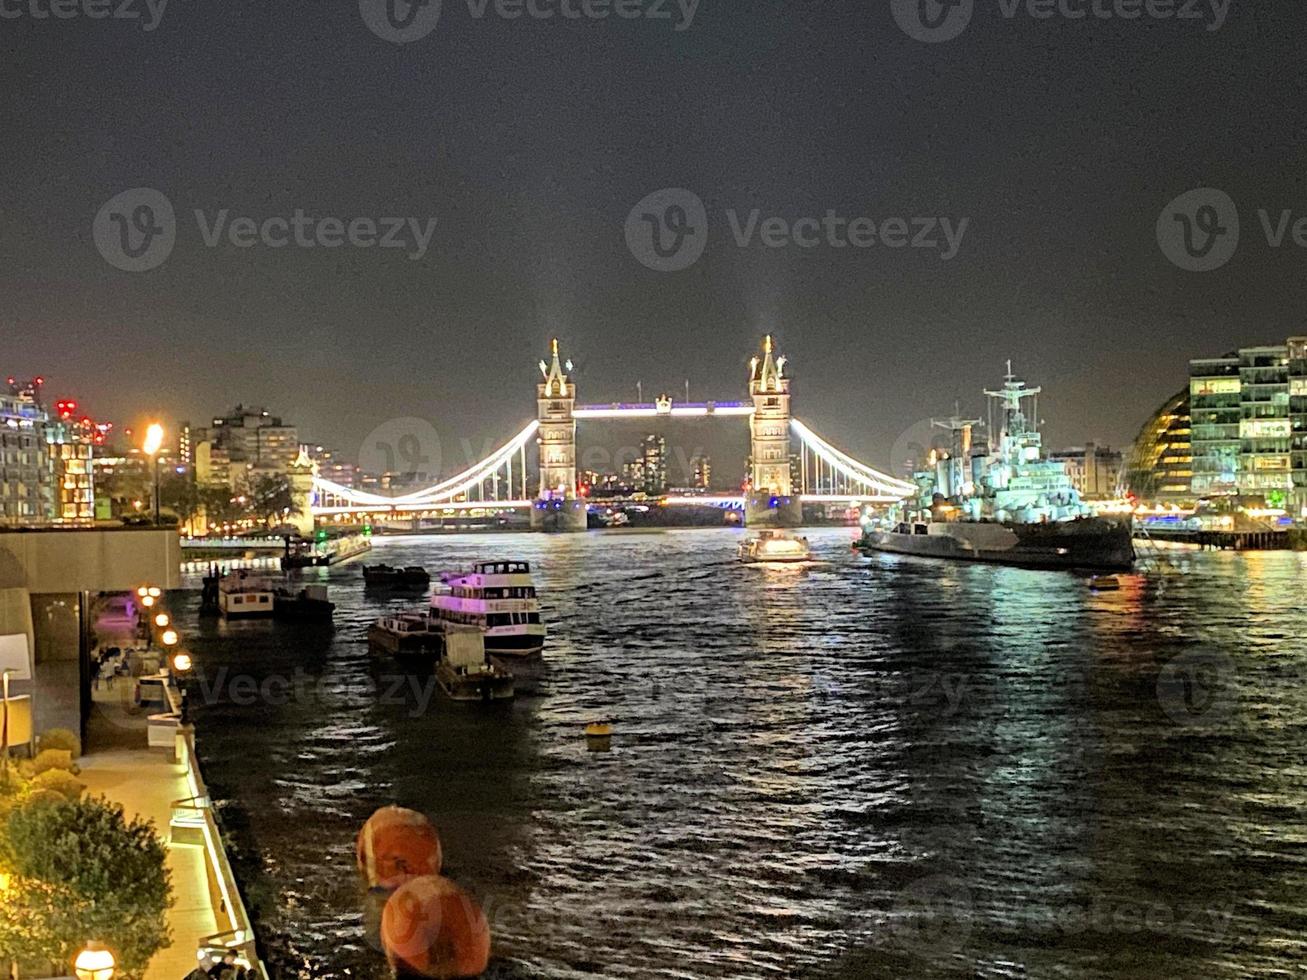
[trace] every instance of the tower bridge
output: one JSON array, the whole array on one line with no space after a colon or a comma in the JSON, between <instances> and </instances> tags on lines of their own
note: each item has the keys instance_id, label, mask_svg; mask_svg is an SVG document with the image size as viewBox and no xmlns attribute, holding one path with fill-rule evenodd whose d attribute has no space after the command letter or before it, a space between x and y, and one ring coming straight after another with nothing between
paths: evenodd
<instances>
[{"instance_id":1,"label":"tower bridge","mask_svg":"<svg viewBox=\"0 0 1307 980\"><path fill-rule=\"evenodd\" d=\"M384 495L345 487L314 474L310 510L316 519L393 515L437 517L471 511L495 513L529 510L532 529L584 530L588 503L578 489L576 441L577 421L633 419L747 418L750 431L750 467L748 484L741 495L665 496L660 501L668 506L715 506L742 510L746 524L757 526L797 526L802 520L802 503L885 503L903 499L916 491L915 486L867 466L827 442L791 414L790 378L785 374L786 358L775 354L770 336L764 339L761 354L750 359L747 400L678 402L665 394L648 403L576 404L576 385L569 376L570 364L561 359L557 339L552 342L549 361L540 363L542 379L536 386L537 417L483 460L430 487L398 495ZM527 467L528 445L535 443L536 478L531 480Z\"/></svg>"}]
</instances>

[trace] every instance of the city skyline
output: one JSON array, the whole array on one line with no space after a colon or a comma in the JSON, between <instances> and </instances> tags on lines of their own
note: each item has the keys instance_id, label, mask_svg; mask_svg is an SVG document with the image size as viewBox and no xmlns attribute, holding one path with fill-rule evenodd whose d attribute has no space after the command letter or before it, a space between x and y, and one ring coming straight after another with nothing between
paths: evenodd
<instances>
[{"instance_id":1,"label":"city skyline","mask_svg":"<svg viewBox=\"0 0 1307 980\"><path fill-rule=\"evenodd\" d=\"M1044 386L1051 444L1123 444L1185 377L1184 361L1294 334L1304 286L1291 233L1274 249L1258 243L1263 208L1272 232L1296 202L1299 149L1282 141L1307 111L1292 98L1304 11L1233 8L1219 24L1038 21L979 13L955 44L925 45L901 32L887 5L741 11L700 5L691 24L472 19L459 7L424 40L396 46L376 37L353 6L327 11L173 4L153 30L86 19L11 22L14 70L37 79L59 62L61 85L39 85L4 109L14 169L54 175L1 187L0 278L9 301L1 321L12 372L51 371L49 351L59 341L61 379L122 424L147 386L151 413L184 420L238 400L276 404L319 440L357 446L378 423L416 415L471 439L493 438L529 416L533 363L550 335L564 338L586 398L626 398L636 387L730 395L742 388L740 351L771 330L794 359L797 405L839 444L880 464L896 439L918 421L972 403L1011 355L1022 375ZM1169 202L1193 187L1221 187L1241 208L1247 244L1223 269L1199 275L1176 267L1159 250L1153 226ZM215 228L301 212L316 217L411 217L428 250L239 247ZM622 246L624 224L640 200L660 188L688 188L705 204L711 228L706 250L693 266L670 274L648 268ZM177 216L177 243L165 264L138 274L111 266L97 249L92 225L107 201L137 186L165 194ZM965 234L952 259L909 249L799 246L801 219L851 216L948 215ZM776 215L793 239L771 248L761 228ZM1219 99L1193 100L1193 85L1210 80ZM1147 112L1118 111L1147 90ZM583 74L555 71L558 64L586 63Z\"/></svg>"}]
</instances>

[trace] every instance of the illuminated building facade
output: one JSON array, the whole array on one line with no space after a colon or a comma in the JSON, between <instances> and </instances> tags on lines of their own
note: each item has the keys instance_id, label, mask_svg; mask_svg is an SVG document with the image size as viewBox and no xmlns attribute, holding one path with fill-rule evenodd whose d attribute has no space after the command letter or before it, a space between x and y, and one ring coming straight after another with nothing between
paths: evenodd
<instances>
[{"instance_id":1,"label":"illuminated building facade","mask_svg":"<svg viewBox=\"0 0 1307 980\"><path fill-rule=\"evenodd\" d=\"M72 400L58 401L54 415L47 410L41 398L43 379L37 378L22 384L9 377L5 390L0 393L0 524L25 525L52 523L92 523L95 517L94 483L92 458L94 446L102 443L110 427L77 415L78 404Z\"/></svg>"},{"instance_id":2,"label":"illuminated building facade","mask_svg":"<svg viewBox=\"0 0 1307 980\"><path fill-rule=\"evenodd\" d=\"M538 529L561 530L585 530L587 523L586 501L577 494L575 399L577 389L570 381L560 360L558 341L554 339L551 346L551 363L540 362L543 381L537 385L539 473L539 491L531 513L531 526Z\"/></svg>"},{"instance_id":3,"label":"illuminated building facade","mask_svg":"<svg viewBox=\"0 0 1307 980\"><path fill-rule=\"evenodd\" d=\"M1196 359L1190 362L1190 396L1192 423L1193 467L1192 491L1195 496L1241 495L1264 499L1268 504L1300 511L1307 506L1307 338L1295 337L1280 345L1249 347L1219 358Z\"/></svg>"},{"instance_id":4,"label":"illuminated building facade","mask_svg":"<svg viewBox=\"0 0 1307 980\"><path fill-rule=\"evenodd\" d=\"M749 491L745 504L745 521L751 525L797 526L803 517L800 498L793 491L790 443L790 379L784 376L786 357L774 357L771 336L764 338L763 358L751 358L749 390L754 404L754 412L750 419L751 446Z\"/></svg>"},{"instance_id":5,"label":"illuminated building facade","mask_svg":"<svg viewBox=\"0 0 1307 980\"><path fill-rule=\"evenodd\" d=\"M1126 492L1138 500L1149 503L1175 503L1192 500L1193 454L1191 442L1190 389L1186 387L1167 400L1142 427L1125 459L1122 481Z\"/></svg>"},{"instance_id":6,"label":"illuminated building facade","mask_svg":"<svg viewBox=\"0 0 1307 980\"><path fill-rule=\"evenodd\" d=\"M1084 446L1050 453L1050 458L1063 463L1072 485L1082 497L1089 499L1108 499L1116 497L1123 464L1122 453L1106 447L1101 447L1091 442Z\"/></svg>"}]
</instances>

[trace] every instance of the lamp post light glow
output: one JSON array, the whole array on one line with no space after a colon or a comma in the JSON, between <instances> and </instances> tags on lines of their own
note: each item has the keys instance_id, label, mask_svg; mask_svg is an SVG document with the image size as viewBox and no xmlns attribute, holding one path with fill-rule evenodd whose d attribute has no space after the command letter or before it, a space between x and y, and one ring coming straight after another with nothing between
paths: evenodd
<instances>
[{"instance_id":1,"label":"lamp post light glow","mask_svg":"<svg viewBox=\"0 0 1307 980\"><path fill-rule=\"evenodd\" d=\"M170 628L163 631L160 638L162 644L166 647L170 647L174 646L178 643L179 639L178 633L174 630Z\"/></svg>"},{"instance_id":2,"label":"lamp post light glow","mask_svg":"<svg viewBox=\"0 0 1307 980\"><path fill-rule=\"evenodd\" d=\"M86 946L77 956L74 963L75 974L79 980L112 980L116 970L116 961L112 953L99 942L88 942Z\"/></svg>"},{"instance_id":3,"label":"lamp post light glow","mask_svg":"<svg viewBox=\"0 0 1307 980\"><path fill-rule=\"evenodd\" d=\"M161 613L155 615L154 622L156 626L162 628L167 627L170 623L170 619L167 613Z\"/></svg>"},{"instance_id":4,"label":"lamp post light glow","mask_svg":"<svg viewBox=\"0 0 1307 980\"><path fill-rule=\"evenodd\" d=\"M159 453L162 447L164 438L164 428L158 423L152 423L148 426L142 448L143 453L150 458L153 471L153 500L154 522L155 526L160 525L160 488Z\"/></svg>"},{"instance_id":5,"label":"lamp post light glow","mask_svg":"<svg viewBox=\"0 0 1307 980\"><path fill-rule=\"evenodd\" d=\"M173 670L179 673L183 673L190 670L193 665L192 657L187 652L179 652L172 658L171 665Z\"/></svg>"},{"instance_id":6,"label":"lamp post light glow","mask_svg":"<svg viewBox=\"0 0 1307 980\"><path fill-rule=\"evenodd\" d=\"M141 597L141 603L146 609L155 605L155 597L148 595Z\"/></svg>"}]
</instances>

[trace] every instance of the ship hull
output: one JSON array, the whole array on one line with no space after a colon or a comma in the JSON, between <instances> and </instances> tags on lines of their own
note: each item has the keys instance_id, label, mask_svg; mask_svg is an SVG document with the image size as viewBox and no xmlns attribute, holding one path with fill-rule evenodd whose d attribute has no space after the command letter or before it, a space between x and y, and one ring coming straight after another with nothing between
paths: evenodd
<instances>
[{"instance_id":1,"label":"ship hull","mask_svg":"<svg viewBox=\"0 0 1307 980\"><path fill-rule=\"evenodd\" d=\"M984 522L957 522L917 525L913 532L868 530L856 546L863 552L884 552L922 557L991 563L1036 569L1071 569L1121 571L1132 569L1135 559L1130 522L1100 518L1084 518L1076 521L1035 524Z\"/></svg>"}]
</instances>

